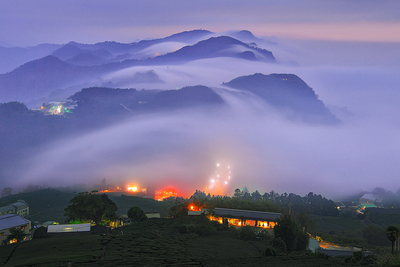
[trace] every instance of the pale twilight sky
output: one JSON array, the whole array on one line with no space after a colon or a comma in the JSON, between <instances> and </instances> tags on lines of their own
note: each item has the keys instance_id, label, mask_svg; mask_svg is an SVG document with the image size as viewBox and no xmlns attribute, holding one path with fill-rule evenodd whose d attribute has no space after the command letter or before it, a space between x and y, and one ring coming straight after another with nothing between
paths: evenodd
<instances>
[{"instance_id":1,"label":"pale twilight sky","mask_svg":"<svg viewBox=\"0 0 400 267\"><path fill-rule=\"evenodd\" d=\"M383 1L361 0L348 1L342 0L335 1L307 0L302 1L286 0L277 1L267 0L242 1L236 0L206 0L198 1L176 0L167 1L163 0L134 1L128 0L110 1L100 0L29 0L0 0L0 46L23 46L44 43L66 43L70 41L89 43L104 41L132 42L138 39L164 37L182 31L201 28L216 32L235 29L246 29L259 36L277 36L281 38L325 40L356 41L400 42L400 1L394 0Z\"/></svg>"}]
</instances>

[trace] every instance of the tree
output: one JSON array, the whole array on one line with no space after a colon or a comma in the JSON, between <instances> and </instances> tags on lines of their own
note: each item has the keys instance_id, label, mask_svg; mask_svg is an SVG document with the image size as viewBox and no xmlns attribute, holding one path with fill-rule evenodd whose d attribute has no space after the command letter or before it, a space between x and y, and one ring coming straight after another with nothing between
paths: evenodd
<instances>
[{"instance_id":1,"label":"tree","mask_svg":"<svg viewBox=\"0 0 400 267\"><path fill-rule=\"evenodd\" d=\"M13 189L10 187L6 187L2 190L1 197L7 196L10 196L12 193Z\"/></svg>"},{"instance_id":2,"label":"tree","mask_svg":"<svg viewBox=\"0 0 400 267\"><path fill-rule=\"evenodd\" d=\"M103 220L116 220L116 212L118 208L114 202L105 194L80 193L71 200L69 205L65 210L66 213L64 214L68 219L68 221L76 220L85 221L90 221L99 222Z\"/></svg>"},{"instance_id":3,"label":"tree","mask_svg":"<svg viewBox=\"0 0 400 267\"><path fill-rule=\"evenodd\" d=\"M140 222L138 221L143 221L147 220L147 217L142 209L136 206L134 206L129 209L127 213L128 217L134 221Z\"/></svg>"},{"instance_id":4,"label":"tree","mask_svg":"<svg viewBox=\"0 0 400 267\"><path fill-rule=\"evenodd\" d=\"M279 238L283 240L286 245L287 252L298 251L305 250L308 245L308 238L307 233L303 231L299 225L288 215L284 215L283 217L277 220L277 224L274 228L274 234L275 238Z\"/></svg>"},{"instance_id":5,"label":"tree","mask_svg":"<svg viewBox=\"0 0 400 267\"><path fill-rule=\"evenodd\" d=\"M178 201L176 201L174 206L171 207L169 212L173 218L183 218L188 216L188 204L187 202L178 204Z\"/></svg>"},{"instance_id":6,"label":"tree","mask_svg":"<svg viewBox=\"0 0 400 267\"><path fill-rule=\"evenodd\" d=\"M238 188L236 188L234 193L234 197L239 198L241 198L242 194L240 189Z\"/></svg>"},{"instance_id":7,"label":"tree","mask_svg":"<svg viewBox=\"0 0 400 267\"><path fill-rule=\"evenodd\" d=\"M12 240L16 239L17 241L17 243L19 243L25 239L26 234L23 230L15 228L11 228L10 230L10 234L6 239L6 243L7 243Z\"/></svg>"},{"instance_id":8,"label":"tree","mask_svg":"<svg viewBox=\"0 0 400 267\"><path fill-rule=\"evenodd\" d=\"M259 190L257 190L251 194L251 199L254 201L260 200L262 199L262 195L257 191Z\"/></svg>"},{"instance_id":9,"label":"tree","mask_svg":"<svg viewBox=\"0 0 400 267\"><path fill-rule=\"evenodd\" d=\"M303 229L307 232L312 233L315 231L316 227L316 223L317 223L316 219L314 219L307 213L299 213L296 217L297 220L300 225L301 226L305 228Z\"/></svg>"},{"instance_id":10,"label":"tree","mask_svg":"<svg viewBox=\"0 0 400 267\"><path fill-rule=\"evenodd\" d=\"M392 245L392 253L394 253L394 244L396 240L400 233L400 231L397 227L393 226L388 226L386 232L387 234L387 238L391 241Z\"/></svg>"}]
</instances>

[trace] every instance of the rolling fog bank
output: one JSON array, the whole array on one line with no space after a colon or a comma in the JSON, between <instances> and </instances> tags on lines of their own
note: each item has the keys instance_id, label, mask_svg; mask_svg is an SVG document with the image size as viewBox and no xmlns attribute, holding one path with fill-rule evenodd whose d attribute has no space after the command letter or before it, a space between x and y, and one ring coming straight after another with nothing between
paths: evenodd
<instances>
[{"instance_id":1,"label":"rolling fog bank","mask_svg":"<svg viewBox=\"0 0 400 267\"><path fill-rule=\"evenodd\" d=\"M304 195L311 191L332 198L377 187L381 187L394 191L398 190L400 144L397 140L400 135L399 97L400 71L399 60L381 47L373 44L350 45L343 49L333 43L323 46L285 41L285 44L265 47L276 52L278 64L248 61L230 58L220 58L196 60L182 65L133 67L103 76L103 82L114 81L138 73L152 71L160 78L155 82L133 82L125 86L140 89L170 89L199 84L211 87L224 99L227 105L211 109L190 109L135 117L99 130L69 137L43 146L37 151L29 151L9 171L10 176L1 181L4 186L21 187L29 183L54 186L78 183L95 184L106 178L109 183L126 184L133 182L145 186L165 187L171 184L188 196L197 189L204 190L215 168L215 163L221 161L229 163L232 168L232 179L226 190L227 195L232 195L235 188L247 186L250 190L288 192ZM258 97L251 94L234 94L221 85L237 77L255 73L294 73L304 80L343 123L335 126L312 124L291 120ZM365 60L365 55L376 50L380 52ZM396 43L388 46L397 47Z\"/></svg>"}]
</instances>

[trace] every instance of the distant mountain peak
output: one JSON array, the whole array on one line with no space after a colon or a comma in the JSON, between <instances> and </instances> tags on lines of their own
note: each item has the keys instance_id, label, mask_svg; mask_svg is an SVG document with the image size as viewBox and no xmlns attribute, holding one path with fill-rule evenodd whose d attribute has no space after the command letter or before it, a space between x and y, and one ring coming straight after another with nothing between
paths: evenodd
<instances>
[{"instance_id":1,"label":"distant mountain peak","mask_svg":"<svg viewBox=\"0 0 400 267\"><path fill-rule=\"evenodd\" d=\"M229 36L219 36L217 37L212 37L208 39L200 41L194 45L186 46L174 52L155 58L155 62L187 61L205 58L222 57L233 57L246 59L251 60L257 60L255 52L263 58L263 60L271 62L275 62L275 58L271 52L263 49L256 49L236 39Z\"/></svg>"}]
</instances>

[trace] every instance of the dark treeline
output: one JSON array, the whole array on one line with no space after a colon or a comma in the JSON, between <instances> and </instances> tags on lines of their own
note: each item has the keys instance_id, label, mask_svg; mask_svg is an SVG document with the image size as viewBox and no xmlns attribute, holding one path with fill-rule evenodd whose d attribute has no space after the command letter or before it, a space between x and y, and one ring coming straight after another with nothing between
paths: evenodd
<instances>
[{"instance_id":1,"label":"dark treeline","mask_svg":"<svg viewBox=\"0 0 400 267\"><path fill-rule=\"evenodd\" d=\"M251 193L246 188L242 190L238 189L235 190L233 197L223 196L211 196L210 194L206 195L205 192L198 190L190 197L190 200L194 201L203 206L240 209L249 210L254 210L276 212L283 212L306 213L323 216L338 216L339 213L334 202L312 192L309 193L303 197L292 193L288 194L286 193L280 194L272 190L261 195L258 190Z\"/></svg>"}]
</instances>

